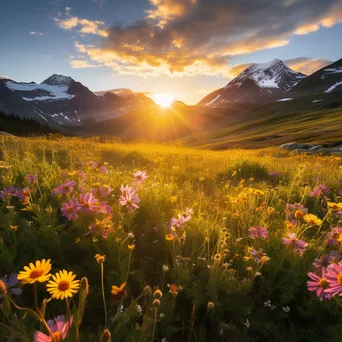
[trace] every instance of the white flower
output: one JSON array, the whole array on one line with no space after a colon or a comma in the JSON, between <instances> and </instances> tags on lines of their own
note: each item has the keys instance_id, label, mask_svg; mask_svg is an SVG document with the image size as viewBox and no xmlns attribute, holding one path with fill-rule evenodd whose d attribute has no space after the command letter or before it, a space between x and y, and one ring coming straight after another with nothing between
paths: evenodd
<instances>
[{"instance_id":1,"label":"white flower","mask_svg":"<svg viewBox=\"0 0 342 342\"><path fill-rule=\"evenodd\" d=\"M128 237L133 238L134 238L134 236L133 232L129 232L128 235Z\"/></svg>"},{"instance_id":2,"label":"white flower","mask_svg":"<svg viewBox=\"0 0 342 342\"><path fill-rule=\"evenodd\" d=\"M138 314L141 314L142 313L142 309L141 305L136 305L136 309Z\"/></svg>"},{"instance_id":3,"label":"white flower","mask_svg":"<svg viewBox=\"0 0 342 342\"><path fill-rule=\"evenodd\" d=\"M238 238L234 241L239 242L243 239L242 238Z\"/></svg>"},{"instance_id":4,"label":"white flower","mask_svg":"<svg viewBox=\"0 0 342 342\"><path fill-rule=\"evenodd\" d=\"M264 303L264 307L268 307L271 308L272 306L271 301L269 300L265 302Z\"/></svg>"},{"instance_id":5,"label":"white flower","mask_svg":"<svg viewBox=\"0 0 342 342\"><path fill-rule=\"evenodd\" d=\"M250 326L251 325L248 319L247 318L244 324L246 326L247 330Z\"/></svg>"},{"instance_id":6,"label":"white flower","mask_svg":"<svg viewBox=\"0 0 342 342\"><path fill-rule=\"evenodd\" d=\"M162 338L161 342L167 342L167 340L164 336L164 338Z\"/></svg>"},{"instance_id":7,"label":"white flower","mask_svg":"<svg viewBox=\"0 0 342 342\"><path fill-rule=\"evenodd\" d=\"M286 307L282 307L282 310L286 313L290 312L290 307L288 306L284 306Z\"/></svg>"},{"instance_id":8,"label":"white flower","mask_svg":"<svg viewBox=\"0 0 342 342\"><path fill-rule=\"evenodd\" d=\"M164 273L169 271L170 269L168 265L163 265L163 271Z\"/></svg>"},{"instance_id":9,"label":"white flower","mask_svg":"<svg viewBox=\"0 0 342 342\"><path fill-rule=\"evenodd\" d=\"M165 314L164 313L160 313L160 318L164 318L165 316Z\"/></svg>"},{"instance_id":10,"label":"white flower","mask_svg":"<svg viewBox=\"0 0 342 342\"><path fill-rule=\"evenodd\" d=\"M257 276L261 276L261 273L260 272L256 272L255 274L256 278Z\"/></svg>"}]
</instances>

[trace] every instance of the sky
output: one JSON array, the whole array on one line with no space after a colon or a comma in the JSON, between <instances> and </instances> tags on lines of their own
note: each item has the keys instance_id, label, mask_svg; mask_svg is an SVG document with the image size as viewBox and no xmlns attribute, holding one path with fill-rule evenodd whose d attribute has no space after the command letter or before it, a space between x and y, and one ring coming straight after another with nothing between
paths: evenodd
<instances>
[{"instance_id":1,"label":"sky","mask_svg":"<svg viewBox=\"0 0 342 342\"><path fill-rule=\"evenodd\" d=\"M54 73L70 76L94 91L122 88L126 88L149 94L173 94L175 98L189 104L195 104L212 91L224 86L235 76L251 64L263 62L278 58L295 70L309 74L342 57L342 0L142 0L12 0L0 3L0 77L7 77L14 80L39 83Z\"/></svg>"}]
</instances>

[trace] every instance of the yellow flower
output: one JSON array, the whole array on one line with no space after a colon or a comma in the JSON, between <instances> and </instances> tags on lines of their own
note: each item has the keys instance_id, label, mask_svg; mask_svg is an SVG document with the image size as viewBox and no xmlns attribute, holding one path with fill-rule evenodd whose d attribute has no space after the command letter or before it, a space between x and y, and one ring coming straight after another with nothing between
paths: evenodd
<instances>
[{"instance_id":1,"label":"yellow flower","mask_svg":"<svg viewBox=\"0 0 342 342\"><path fill-rule=\"evenodd\" d=\"M209 310L210 310L214 309L215 305L213 302L209 301L207 304L208 311Z\"/></svg>"},{"instance_id":2,"label":"yellow flower","mask_svg":"<svg viewBox=\"0 0 342 342\"><path fill-rule=\"evenodd\" d=\"M170 200L172 204L173 203L177 201L177 197L176 196L172 196Z\"/></svg>"},{"instance_id":3,"label":"yellow flower","mask_svg":"<svg viewBox=\"0 0 342 342\"><path fill-rule=\"evenodd\" d=\"M300 219L303 218L304 214L304 212L300 210L297 210L294 215L296 219Z\"/></svg>"},{"instance_id":4,"label":"yellow flower","mask_svg":"<svg viewBox=\"0 0 342 342\"><path fill-rule=\"evenodd\" d=\"M38 281L39 282L44 282L48 281L51 276L49 273L51 269L51 266L50 259L47 260L43 259L42 261L38 260L34 263L36 264L31 263L27 266L24 267L24 271L21 271L18 276L17 279L22 281L22 283L27 284L27 283L32 284Z\"/></svg>"},{"instance_id":5,"label":"yellow flower","mask_svg":"<svg viewBox=\"0 0 342 342\"><path fill-rule=\"evenodd\" d=\"M52 280L49 281L47 285L47 290L52 296L52 298L64 300L66 298L71 297L78 292L80 285L80 281L75 279L76 275L71 272L65 271L67 270L63 270L58 272L52 276Z\"/></svg>"},{"instance_id":6,"label":"yellow flower","mask_svg":"<svg viewBox=\"0 0 342 342\"><path fill-rule=\"evenodd\" d=\"M318 226L322 224L322 220L321 220L316 216L312 214L307 214L304 216L304 220L308 223L312 225L316 225Z\"/></svg>"},{"instance_id":7,"label":"yellow flower","mask_svg":"<svg viewBox=\"0 0 342 342\"><path fill-rule=\"evenodd\" d=\"M125 294L124 289L126 285L126 282L123 282L120 287L118 287L114 285L113 284L111 292L113 300L118 300L122 298L124 295Z\"/></svg>"},{"instance_id":8,"label":"yellow flower","mask_svg":"<svg viewBox=\"0 0 342 342\"><path fill-rule=\"evenodd\" d=\"M328 208L335 210L341 210L342 208L342 202L338 203L330 202L326 203L328 204Z\"/></svg>"},{"instance_id":9,"label":"yellow flower","mask_svg":"<svg viewBox=\"0 0 342 342\"><path fill-rule=\"evenodd\" d=\"M177 296L178 294L179 287L177 285L173 284L170 285L169 283L168 288L169 286L169 291L173 296Z\"/></svg>"},{"instance_id":10,"label":"yellow flower","mask_svg":"<svg viewBox=\"0 0 342 342\"><path fill-rule=\"evenodd\" d=\"M201 181L204 181L205 178L203 177L199 177L200 182Z\"/></svg>"},{"instance_id":11,"label":"yellow flower","mask_svg":"<svg viewBox=\"0 0 342 342\"><path fill-rule=\"evenodd\" d=\"M128 247L129 250L132 251L135 249L135 244L129 244Z\"/></svg>"},{"instance_id":12,"label":"yellow flower","mask_svg":"<svg viewBox=\"0 0 342 342\"><path fill-rule=\"evenodd\" d=\"M77 244L80 243L81 240L80 237L77 237L75 240L76 245Z\"/></svg>"},{"instance_id":13,"label":"yellow flower","mask_svg":"<svg viewBox=\"0 0 342 342\"><path fill-rule=\"evenodd\" d=\"M17 231L18 230L18 226L10 225L10 230Z\"/></svg>"},{"instance_id":14,"label":"yellow flower","mask_svg":"<svg viewBox=\"0 0 342 342\"><path fill-rule=\"evenodd\" d=\"M342 233L338 235L340 236L337 238L338 243L339 242L342 243Z\"/></svg>"},{"instance_id":15,"label":"yellow flower","mask_svg":"<svg viewBox=\"0 0 342 342\"><path fill-rule=\"evenodd\" d=\"M235 170L232 174L233 178L237 173Z\"/></svg>"},{"instance_id":16,"label":"yellow flower","mask_svg":"<svg viewBox=\"0 0 342 342\"><path fill-rule=\"evenodd\" d=\"M96 254L94 257L99 264L104 263L105 261L105 255Z\"/></svg>"},{"instance_id":17,"label":"yellow flower","mask_svg":"<svg viewBox=\"0 0 342 342\"><path fill-rule=\"evenodd\" d=\"M174 235L170 234L166 234L165 237L165 238L167 241L171 241L174 240Z\"/></svg>"}]
</instances>

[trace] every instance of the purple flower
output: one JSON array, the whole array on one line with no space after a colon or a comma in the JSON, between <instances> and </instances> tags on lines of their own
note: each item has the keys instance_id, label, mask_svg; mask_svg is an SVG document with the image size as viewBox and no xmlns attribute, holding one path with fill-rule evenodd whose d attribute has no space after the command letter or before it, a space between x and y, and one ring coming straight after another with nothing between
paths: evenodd
<instances>
[{"instance_id":1,"label":"purple flower","mask_svg":"<svg viewBox=\"0 0 342 342\"><path fill-rule=\"evenodd\" d=\"M284 244L294 249L294 251L301 255L303 254L305 250L308 245L305 241L297 239L296 234L294 233L290 233L288 236L288 238L284 238L282 239Z\"/></svg>"},{"instance_id":2,"label":"purple flower","mask_svg":"<svg viewBox=\"0 0 342 342\"><path fill-rule=\"evenodd\" d=\"M249 237L253 239L261 238L264 239L268 238L269 232L266 227L260 226L254 226L249 228Z\"/></svg>"},{"instance_id":3,"label":"purple flower","mask_svg":"<svg viewBox=\"0 0 342 342\"><path fill-rule=\"evenodd\" d=\"M334 257L331 255L323 255L320 257L315 259L313 263L314 268L318 270L322 270L321 269L328 266L333 259Z\"/></svg>"},{"instance_id":4,"label":"purple flower","mask_svg":"<svg viewBox=\"0 0 342 342\"><path fill-rule=\"evenodd\" d=\"M73 191L76 184L76 182L74 181L66 180L66 182L56 187L52 190L52 193L57 195L60 194L69 194Z\"/></svg>"},{"instance_id":5,"label":"purple flower","mask_svg":"<svg viewBox=\"0 0 342 342\"><path fill-rule=\"evenodd\" d=\"M322 184L318 184L310 193L310 197L321 197L325 199L327 199L327 197L326 195L330 193L330 191L328 187Z\"/></svg>"},{"instance_id":6,"label":"purple flower","mask_svg":"<svg viewBox=\"0 0 342 342\"><path fill-rule=\"evenodd\" d=\"M11 273L8 277L7 275L0 279L0 280L4 286L5 287L1 289L0 295L0 299L3 298L4 294L7 293L18 296L19 295L22 293L22 289L18 287L17 286L19 282L19 281L17 278L17 274L13 273Z\"/></svg>"},{"instance_id":7,"label":"purple flower","mask_svg":"<svg viewBox=\"0 0 342 342\"><path fill-rule=\"evenodd\" d=\"M98 210L99 206L99 200L91 193L90 192L83 194L83 192L80 196L79 204L83 213L95 212Z\"/></svg>"},{"instance_id":8,"label":"purple flower","mask_svg":"<svg viewBox=\"0 0 342 342\"><path fill-rule=\"evenodd\" d=\"M308 273L308 277L311 279L307 282L308 290L312 292L316 292L317 297L322 301L324 298L329 299L331 299L331 293L329 293L330 285L330 284L327 278L327 272L325 267L324 266L321 270L321 276L311 272Z\"/></svg>"},{"instance_id":9,"label":"purple flower","mask_svg":"<svg viewBox=\"0 0 342 342\"><path fill-rule=\"evenodd\" d=\"M257 263L264 263L268 261L269 259L269 258L266 253L265 253L263 249L258 250L254 249L252 249L251 254L254 259Z\"/></svg>"},{"instance_id":10,"label":"purple flower","mask_svg":"<svg viewBox=\"0 0 342 342\"><path fill-rule=\"evenodd\" d=\"M76 198L72 198L74 199L70 199L68 202L62 203L62 205L61 209L63 216L64 216L69 220L76 220L79 216L79 212L81 208L81 206Z\"/></svg>"},{"instance_id":11,"label":"purple flower","mask_svg":"<svg viewBox=\"0 0 342 342\"><path fill-rule=\"evenodd\" d=\"M279 176L279 172L275 171L270 171L268 174L269 176L274 177L278 177Z\"/></svg>"},{"instance_id":12,"label":"purple flower","mask_svg":"<svg viewBox=\"0 0 342 342\"><path fill-rule=\"evenodd\" d=\"M33 184L37 184L38 182L38 177L36 175L32 174L27 174L25 178L28 183Z\"/></svg>"},{"instance_id":13,"label":"purple flower","mask_svg":"<svg viewBox=\"0 0 342 342\"><path fill-rule=\"evenodd\" d=\"M107 175L108 174L108 170L106 166L102 166L100 169L101 173Z\"/></svg>"},{"instance_id":14,"label":"purple flower","mask_svg":"<svg viewBox=\"0 0 342 342\"><path fill-rule=\"evenodd\" d=\"M333 227L330 233L329 231L326 236L327 238L327 244L331 246L332 245L338 245L342 243L342 227Z\"/></svg>"},{"instance_id":15,"label":"purple flower","mask_svg":"<svg viewBox=\"0 0 342 342\"><path fill-rule=\"evenodd\" d=\"M131 211L134 211L139 208L138 203L140 203L140 199L138 195L136 194L135 190L132 189L132 187L126 186L121 186L121 194L120 199L119 201L120 205L128 207Z\"/></svg>"}]
</instances>

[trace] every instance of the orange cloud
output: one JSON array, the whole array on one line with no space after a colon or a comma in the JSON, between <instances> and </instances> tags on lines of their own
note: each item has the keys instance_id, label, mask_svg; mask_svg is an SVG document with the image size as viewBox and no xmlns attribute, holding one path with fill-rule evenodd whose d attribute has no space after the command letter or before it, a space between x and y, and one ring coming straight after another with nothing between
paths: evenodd
<instances>
[{"instance_id":1,"label":"orange cloud","mask_svg":"<svg viewBox=\"0 0 342 342\"><path fill-rule=\"evenodd\" d=\"M98 35L102 37L107 37L108 35L104 27L105 23L102 21L93 21L86 19L77 17L77 16L70 17L71 8L66 7L66 14L65 12L66 17L65 19L61 19L57 17L54 20L60 28L66 30L70 30L74 28L79 28L79 32L83 34L91 34Z\"/></svg>"},{"instance_id":2,"label":"orange cloud","mask_svg":"<svg viewBox=\"0 0 342 342\"><path fill-rule=\"evenodd\" d=\"M298 71L306 75L309 75L322 68L332 63L332 62L323 58L311 58L302 57L294 59L285 61L284 61L290 68L296 71Z\"/></svg>"},{"instance_id":3,"label":"orange cloud","mask_svg":"<svg viewBox=\"0 0 342 342\"><path fill-rule=\"evenodd\" d=\"M79 59L74 59L70 61L70 64L72 68L91 68L98 67L101 65L97 65L91 64L85 60Z\"/></svg>"},{"instance_id":4,"label":"orange cloud","mask_svg":"<svg viewBox=\"0 0 342 342\"><path fill-rule=\"evenodd\" d=\"M152 7L147 13L145 20L137 21L130 25L106 27L104 22L68 16L64 19L56 18L57 24L63 29L79 28L80 34L95 34L103 37L100 45L94 47L76 42L75 46L79 53L94 63L104 65L118 72L145 76L162 74L175 75L218 74L227 76L237 74L241 67L235 66L229 68L228 64L234 56L287 45L292 34L306 34L317 30L322 26L330 27L341 20L340 0L268 0L270 5L261 9L257 1L241 0L237 1L207 0L149 0ZM313 69L316 62L312 62L295 66L307 71ZM298 13L302 15L298 24Z\"/></svg>"}]
</instances>

